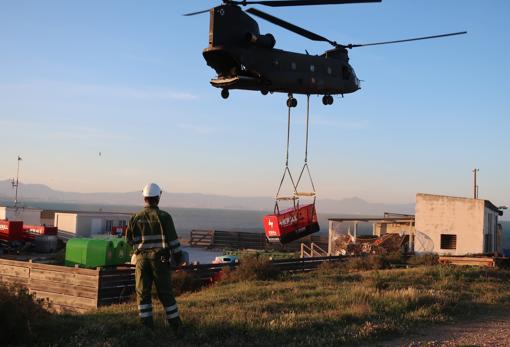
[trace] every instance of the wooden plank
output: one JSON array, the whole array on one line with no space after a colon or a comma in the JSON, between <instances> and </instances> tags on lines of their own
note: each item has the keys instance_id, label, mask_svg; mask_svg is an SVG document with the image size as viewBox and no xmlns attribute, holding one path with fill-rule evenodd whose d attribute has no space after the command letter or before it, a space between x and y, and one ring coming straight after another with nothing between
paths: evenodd
<instances>
[{"instance_id":1,"label":"wooden plank","mask_svg":"<svg viewBox=\"0 0 510 347\"><path fill-rule=\"evenodd\" d=\"M29 281L29 279L15 276L10 276L2 274L0 276L0 283L9 284L18 284L23 286L27 286Z\"/></svg>"},{"instance_id":2,"label":"wooden plank","mask_svg":"<svg viewBox=\"0 0 510 347\"><path fill-rule=\"evenodd\" d=\"M33 269L51 271L64 273L79 274L91 276L97 276L100 270L98 269L86 269L56 265L43 264L35 263L31 263L30 267Z\"/></svg>"},{"instance_id":3,"label":"wooden plank","mask_svg":"<svg viewBox=\"0 0 510 347\"><path fill-rule=\"evenodd\" d=\"M44 280L37 280L32 278L30 281L30 290L39 291L49 292L59 294L63 294L78 297L88 298L93 299L97 298L97 288L86 287L59 282L52 282Z\"/></svg>"},{"instance_id":4,"label":"wooden plank","mask_svg":"<svg viewBox=\"0 0 510 347\"><path fill-rule=\"evenodd\" d=\"M29 267L30 263L25 261L10 260L6 259L0 259L0 265L9 265L23 267Z\"/></svg>"},{"instance_id":5,"label":"wooden plank","mask_svg":"<svg viewBox=\"0 0 510 347\"><path fill-rule=\"evenodd\" d=\"M35 294L36 298L44 299L48 299L52 303L58 305L62 305L79 308L85 309L96 308L97 306L97 302L95 299L76 297L69 295L64 294L60 294L38 290L30 290L30 294Z\"/></svg>"},{"instance_id":6,"label":"wooden plank","mask_svg":"<svg viewBox=\"0 0 510 347\"><path fill-rule=\"evenodd\" d=\"M31 271L30 278L34 280L43 280L51 282L58 282L66 284L76 285L80 286L93 288L97 288L97 279L98 275L93 276L63 272L51 271L37 269L32 269Z\"/></svg>"},{"instance_id":7,"label":"wooden plank","mask_svg":"<svg viewBox=\"0 0 510 347\"><path fill-rule=\"evenodd\" d=\"M24 267L15 265L10 265L0 264L0 274L22 278L28 278L29 276L29 271L30 271L28 267Z\"/></svg>"}]
</instances>

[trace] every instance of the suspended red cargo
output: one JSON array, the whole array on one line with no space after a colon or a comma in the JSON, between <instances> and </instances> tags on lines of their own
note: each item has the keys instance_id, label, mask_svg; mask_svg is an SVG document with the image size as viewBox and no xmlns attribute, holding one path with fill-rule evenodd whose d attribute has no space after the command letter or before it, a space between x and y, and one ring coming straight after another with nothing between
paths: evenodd
<instances>
[{"instance_id":1,"label":"suspended red cargo","mask_svg":"<svg viewBox=\"0 0 510 347\"><path fill-rule=\"evenodd\" d=\"M0 220L0 241L6 242L21 241L23 240L23 221L14 221Z\"/></svg>"},{"instance_id":2,"label":"suspended red cargo","mask_svg":"<svg viewBox=\"0 0 510 347\"><path fill-rule=\"evenodd\" d=\"M23 228L23 239L26 241L32 241L34 240L36 236L47 236L51 235L52 236L56 236L58 232L58 228L56 227L50 226L46 226L24 225Z\"/></svg>"},{"instance_id":3,"label":"suspended red cargo","mask_svg":"<svg viewBox=\"0 0 510 347\"><path fill-rule=\"evenodd\" d=\"M267 239L271 242L276 242L287 243L306 236L319 231L320 230L316 213L315 204L309 204L300 206L298 205L282 211L275 211L275 214L267 215L264 218L264 228Z\"/></svg>"}]
</instances>

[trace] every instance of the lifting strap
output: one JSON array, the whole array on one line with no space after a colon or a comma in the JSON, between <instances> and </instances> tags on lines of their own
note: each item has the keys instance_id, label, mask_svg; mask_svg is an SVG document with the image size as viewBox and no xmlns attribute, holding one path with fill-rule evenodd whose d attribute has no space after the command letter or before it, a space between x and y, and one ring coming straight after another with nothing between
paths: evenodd
<instances>
[{"instance_id":1,"label":"lifting strap","mask_svg":"<svg viewBox=\"0 0 510 347\"><path fill-rule=\"evenodd\" d=\"M288 118L287 135L286 150L286 154L285 169L278 188L275 199L275 203L274 212L279 214L279 208L278 201L290 200L293 201L294 207L296 207L296 204L299 205L298 201L299 197L298 197L296 189L296 185L293 178L288 166L289 158L290 133L291 121L291 108L289 105L288 110ZM288 174L292 185L293 191L293 196L280 196L280 192L287 174Z\"/></svg>"},{"instance_id":2,"label":"lifting strap","mask_svg":"<svg viewBox=\"0 0 510 347\"><path fill-rule=\"evenodd\" d=\"M307 156L308 156L309 129L309 113L310 95L307 95L307 100L306 123L306 128L305 147L305 151L304 164L300 173L299 177L295 186L295 191L294 195L298 198L301 196L312 197L314 198L313 202L315 205L316 198L316 194L315 187L313 181L308 164ZM297 189L298 188L304 173L306 169L312 188L312 192L298 192Z\"/></svg>"}]
</instances>

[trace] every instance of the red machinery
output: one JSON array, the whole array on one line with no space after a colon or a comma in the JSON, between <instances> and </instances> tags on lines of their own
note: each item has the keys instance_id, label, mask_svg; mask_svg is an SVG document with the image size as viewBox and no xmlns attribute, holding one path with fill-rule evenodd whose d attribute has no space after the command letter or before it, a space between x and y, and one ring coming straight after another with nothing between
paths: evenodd
<instances>
[{"instance_id":1,"label":"red machinery","mask_svg":"<svg viewBox=\"0 0 510 347\"><path fill-rule=\"evenodd\" d=\"M58 232L58 228L56 227L50 226L46 226L24 225L23 228L23 240L28 241L32 241L34 240L36 236L43 235L52 235L56 236Z\"/></svg>"},{"instance_id":2,"label":"red machinery","mask_svg":"<svg viewBox=\"0 0 510 347\"><path fill-rule=\"evenodd\" d=\"M118 237L124 236L127 229L127 226L114 226L111 231L111 235L120 236Z\"/></svg>"},{"instance_id":3,"label":"red machinery","mask_svg":"<svg viewBox=\"0 0 510 347\"><path fill-rule=\"evenodd\" d=\"M21 241L23 240L23 221L16 221L0 220L0 241L6 242Z\"/></svg>"},{"instance_id":4,"label":"red machinery","mask_svg":"<svg viewBox=\"0 0 510 347\"><path fill-rule=\"evenodd\" d=\"M306 205L293 207L271 215L266 215L264 218L264 227L267 239L271 242L276 242L287 243L319 231L319 226L316 213L315 204L308 204Z\"/></svg>"}]
</instances>

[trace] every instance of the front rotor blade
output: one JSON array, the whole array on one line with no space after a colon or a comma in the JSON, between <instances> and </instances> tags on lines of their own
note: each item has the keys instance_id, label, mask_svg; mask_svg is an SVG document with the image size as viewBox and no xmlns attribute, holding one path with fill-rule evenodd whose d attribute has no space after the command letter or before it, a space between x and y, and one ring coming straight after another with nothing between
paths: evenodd
<instances>
[{"instance_id":1,"label":"front rotor blade","mask_svg":"<svg viewBox=\"0 0 510 347\"><path fill-rule=\"evenodd\" d=\"M256 4L274 7L294 6L317 5L324 5L345 4L368 3L377 3L383 0L286 0L275 0L273 1L267 0L265 1L239 1L238 3L242 5Z\"/></svg>"},{"instance_id":2,"label":"front rotor blade","mask_svg":"<svg viewBox=\"0 0 510 347\"><path fill-rule=\"evenodd\" d=\"M245 11L268 21L274 24L284 28L297 34L305 37L311 40L318 41L328 42L334 46L338 46L337 43L326 38L290 23L261 11L254 8L250 8Z\"/></svg>"},{"instance_id":3,"label":"front rotor blade","mask_svg":"<svg viewBox=\"0 0 510 347\"><path fill-rule=\"evenodd\" d=\"M204 10L190 13L183 14L183 16L191 16L200 14L209 12L210 10L211 9L206 9L208 10Z\"/></svg>"},{"instance_id":4,"label":"front rotor blade","mask_svg":"<svg viewBox=\"0 0 510 347\"><path fill-rule=\"evenodd\" d=\"M344 47L351 49L350 48L364 47L367 46L383 45L407 42L423 40L433 39L446 37L460 35L467 34L467 30L462 32L458 32L445 34L437 35L422 37L408 39L389 41L364 44L350 44Z\"/></svg>"}]
</instances>

